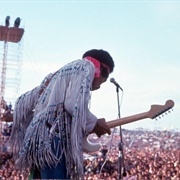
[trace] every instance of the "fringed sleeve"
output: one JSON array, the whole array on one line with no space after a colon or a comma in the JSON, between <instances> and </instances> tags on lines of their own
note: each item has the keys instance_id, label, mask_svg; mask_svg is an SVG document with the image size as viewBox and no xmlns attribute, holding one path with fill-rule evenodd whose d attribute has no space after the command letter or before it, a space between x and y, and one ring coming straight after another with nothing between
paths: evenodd
<instances>
[{"instance_id":1,"label":"fringed sleeve","mask_svg":"<svg viewBox=\"0 0 180 180\"><path fill-rule=\"evenodd\" d=\"M22 95L16 100L13 112L13 123L11 135L9 139L8 144L9 145L11 150L13 153L13 157L16 158L18 157L18 154L21 148L22 148L23 142L27 127L29 126L29 124L33 118L34 111L35 107L37 104L38 99L42 91L44 91L44 90L48 84L48 83L52 77L52 75L51 73L47 75L41 83L40 86L36 87L30 91L29 91Z\"/></svg>"}]
</instances>

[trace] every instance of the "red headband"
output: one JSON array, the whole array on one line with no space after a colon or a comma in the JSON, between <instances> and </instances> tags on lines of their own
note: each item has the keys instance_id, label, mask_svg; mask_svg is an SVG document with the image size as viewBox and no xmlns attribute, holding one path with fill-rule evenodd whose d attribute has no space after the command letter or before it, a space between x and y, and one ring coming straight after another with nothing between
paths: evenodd
<instances>
[{"instance_id":1,"label":"red headband","mask_svg":"<svg viewBox=\"0 0 180 180\"><path fill-rule=\"evenodd\" d=\"M85 58L90 61L95 65L95 70L96 68L95 73L95 77L100 77L100 65L101 65L107 69L108 73L110 73L110 68L105 64L100 62L96 59L89 56L85 57Z\"/></svg>"}]
</instances>

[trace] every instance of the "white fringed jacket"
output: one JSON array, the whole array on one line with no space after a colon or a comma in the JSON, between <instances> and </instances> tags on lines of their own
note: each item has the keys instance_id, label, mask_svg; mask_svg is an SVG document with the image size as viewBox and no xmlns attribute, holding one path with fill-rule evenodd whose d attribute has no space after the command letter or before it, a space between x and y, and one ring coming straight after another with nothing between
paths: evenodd
<instances>
[{"instance_id":1,"label":"white fringed jacket","mask_svg":"<svg viewBox=\"0 0 180 180\"><path fill-rule=\"evenodd\" d=\"M50 73L41 84L41 85L26 93L19 97L16 102L14 110L13 129L10 139L14 155L16 159L16 164L21 168L32 167L43 168L45 165L54 166L58 163L61 158L62 153L64 153L66 160L66 167L71 177L78 178L83 176L83 159L82 142L83 136L92 130L97 122L97 118L89 110L90 91L95 72L95 68L92 62L85 59L81 59L72 62L59 69L53 77ZM54 142L54 137L58 137L60 140L57 146ZM53 143L57 151L56 155L52 150L52 145ZM45 83L47 79L51 80L46 88ZM39 93L43 87L44 90L42 94Z\"/></svg>"}]
</instances>

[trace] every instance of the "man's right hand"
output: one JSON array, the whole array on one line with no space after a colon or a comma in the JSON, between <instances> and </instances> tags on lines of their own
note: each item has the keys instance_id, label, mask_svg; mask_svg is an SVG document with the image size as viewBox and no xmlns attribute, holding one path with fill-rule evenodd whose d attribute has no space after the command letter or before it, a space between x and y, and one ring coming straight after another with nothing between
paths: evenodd
<instances>
[{"instance_id":1,"label":"man's right hand","mask_svg":"<svg viewBox=\"0 0 180 180\"><path fill-rule=\"evenodd\" d=\"M111 133L110 129L107 124L104 118L100 118L102 119L98 119L96 124L94 128L91 133L95 133L99 138L101 135L107 134L106 133L110 135Z\"/></svg>"}]
</instances>

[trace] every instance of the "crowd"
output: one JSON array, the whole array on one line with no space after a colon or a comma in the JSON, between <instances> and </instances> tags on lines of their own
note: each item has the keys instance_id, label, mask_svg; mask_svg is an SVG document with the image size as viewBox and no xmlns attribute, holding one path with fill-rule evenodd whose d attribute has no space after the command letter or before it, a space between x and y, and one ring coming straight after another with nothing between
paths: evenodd
<instances>
[{"instance_id":1,"label":"crowd","mask_svg":"<svg viewBox=\"0 0 180 180\"><path fill-rule=\"evenodd\" d=\"M114 131L110 137L105 135L100 138L98 138L93 134L89 136L89 140L94 143L101 142L102 146L100 150L96 152L89 154L84 154L84 170L85 174L84 179L87 180L98 180L102 179L107 180L114 180L118 179L119 163L122 162L124 168L124 172L122 176L123 180L180 180L180 132L176 131L160 131L156 130L154 131L150 131L142 129L134 130L127 130L123 129L122 131L123 153L124 161L119 161L119 156L119 147L120 137L118 133ZM12 123L5 123L2 130L1 134L0 155L0 179L17 180L24 180L28 179L29 173L28 168L26 171L22 172L15 169L14 162L11 155L8 151L6 144L11 131Z\"/></svg>"},{"instance_id":2,"label":"crowd","mask_svg":"<svg viewBox=\"0 0 180 180\"><path fill-rule=\"evenodd\" d=\"M123 130L123 140L124 144L123 147L124 164L125 172L123 180L159 180L180 180L180 132L168 131L155 131L137 130L133 131L127 130ZM85 160L85 179L110 179L118 179L119 157L118 143L120 143L119 136L114 136L112 142L111 149L108 149L106 144L107 154L106 152L106 158L102 152L101 156L90 161L89 159ZM109 145L106 140L104 143ZM104 165L104 167L101 166Z\"/></svg>"}]
</instances>

